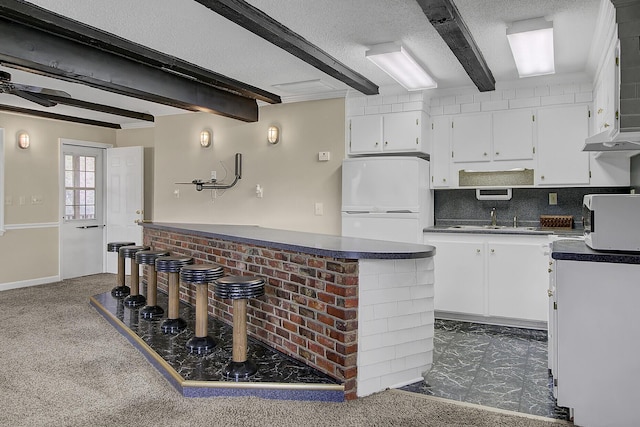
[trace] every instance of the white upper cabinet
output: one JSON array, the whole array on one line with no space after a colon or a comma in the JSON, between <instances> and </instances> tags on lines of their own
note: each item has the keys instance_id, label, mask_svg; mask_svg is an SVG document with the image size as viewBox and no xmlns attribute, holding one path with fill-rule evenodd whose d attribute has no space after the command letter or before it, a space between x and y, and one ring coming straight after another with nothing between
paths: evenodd
<instances>
[{"instance_id":1,"label":"white upper cabinet","mask_svg":"<svg viewBox=\"0 0 640 427\"><path fill-rule=\"evenodd\" d=\"M453 124L452 129L452 142L453 162L468 162L491 161L491 142L492 134L491 130L492 124L491 114L483 113L478 114L463 114L452 117Z\"/></svg>"},{"instance_id":2,"label":"white upper cabinet","mask_svg":"<svg viewBox=\"0 0 640 427\"><path fill-rule=\"evenodd\" d=\"M536 185L590 185L589 158L589 153L582 151L585 139L588 135L588 109L586 105L571 105L538 109L537 116L538 149L537 153L538 161L536 176Z\"/></svg>"},{"instance_id":3,"label":"white upper cabinet","mask_svg":"<svg viewBox=\"0 0 640 427\"><path fill-rule=\"evenodd\" d=\"M354 117L349 120L349 153L358 154L377 152L381 151L382 147L382 118L378 115L371 115L369 116L360 116Z\"/></svg>"},{"instance_id":4,"label":"white upper cabinet","mask_svg":"<svg viewBox=\"0 0 640 427\"><path fill-rule=\"evenodd\" d=\"M436 188L449 187L451 184L450 174L451 152L451 118L448 116L435 116L432 121L432 149L430 165L431 175L431 188Z\"/></svg>"},{"instance_id":5,"label":"white upper cabinet","mask_svg":"<svg viewBox=\"0 0 640 427\"><path fill-rule=\"evenodd\" d=\"M533 159L534 151L534 111L527 109L519 109L517 110L511 110L501 111L493 113L493 144L492 157L495 161L518 160L528 160Z\"/></svg>"},{"instance_id":6,"label":"white upper cabinet","mask_svg":"<svg viewBox=\"0 0 640 427\"><path fill-rule=\"evenodd\" d=\"M428 120L426 113L419 111L404 112L375 115L356 116L349 119L349 140L348 153L353 155L364 154L399 153L419 153L430 154L430 142L427 130Z\"/></svg>"},{"instance_id":7,"label":"white upper cabinet","mask_svg":"<svg viewBox=\"0 0 640 427\"><path fill-rule=\"evenodd\" d=\"M618 101L619 78L618 55L619 47L617 41L608 50L606 55L596 84L594 102L595 133L607 131L618 127L618 120L617 115L619 100Z\"/></svg>"}]
</instances>

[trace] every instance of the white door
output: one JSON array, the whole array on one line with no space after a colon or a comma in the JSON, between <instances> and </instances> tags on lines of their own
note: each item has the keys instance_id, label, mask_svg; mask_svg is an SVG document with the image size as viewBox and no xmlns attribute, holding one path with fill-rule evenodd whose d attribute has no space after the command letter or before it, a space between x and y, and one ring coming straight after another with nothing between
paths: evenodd
<instances>
[{"instance_id":1,"label":"white door","mask_svg":"<svg viewBox=\"0 0 640 427\"><path fill-rule=\"evenodd\" d=\"M104 215L103 204L103 149L91 147L63 144L62 149L62 213L62 223L60 228L61 252L61 278L65 279L103 272L103 254L104 248L103 239Z\"/></svg>"},{"instance_id":2,"label":"white door","mask_svg":"<svg viewBox=\"0 0 640 427\"><path fill-rule=\"evenodd\" d=\"M107 216L106 241L131 241L139 245L142 244L142 227L137 224L143 219L143 198L144 178L143 147L138 146L134 147L111 148L107 149L106 192L106 208ZM117 257L113 254L104 253L106 257L106 272L117 273ZM128 270L130 263L126 263Z\"/></svg>"}]
</instances>

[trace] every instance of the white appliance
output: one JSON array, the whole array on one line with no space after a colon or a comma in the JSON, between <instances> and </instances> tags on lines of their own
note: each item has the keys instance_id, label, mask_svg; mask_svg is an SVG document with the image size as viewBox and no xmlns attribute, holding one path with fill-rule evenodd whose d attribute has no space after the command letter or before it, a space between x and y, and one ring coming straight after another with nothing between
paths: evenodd
<instances>
[{"instance_id":1,"label":"white appliance","mask_svg":"<svg viewBox=\"0 0 640 427\"><path fill-rule=\"evenodd\" d=\"M640 195L634 194L593 194L584 196L583 201L584 232L585 242L591 249L598 250L640 251L640 229L638 225L640 214Z\"/></svg>"},{"instance_id":2,"label":"white appliance","mask_svg":"<svg viewBox=\"0 0 640 427\"><path fill-rule=\"evenodd\" d=\"M365 157L344 159L342 170L342 236L423 244L423 228L433 225L433 192L429 187L429 161L417 157L388 156L384 157Z\"/></svg>"}]
</instances>

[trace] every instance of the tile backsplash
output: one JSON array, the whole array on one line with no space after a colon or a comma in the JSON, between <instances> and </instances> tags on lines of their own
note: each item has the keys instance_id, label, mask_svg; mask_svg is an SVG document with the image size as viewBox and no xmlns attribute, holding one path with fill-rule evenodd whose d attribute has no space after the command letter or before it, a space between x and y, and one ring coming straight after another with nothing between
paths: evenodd
<instances>
[{"instance_id":1,"label":"tile backsplash","mask_svg":"<svg viewBox=\"0 0 640 427\"><path fill-rule=\"evenodd\" d=\"M630 193L630 187L582 187L578 188L513 188L512 193L512 199L507 201L499 201L477 200L475 189L434 190L434 207L435 225L478 224L491 224L490 212L495 207L497 215L497 224L511 226L515 215L519 226L539 226L539 215L572 215L574 219L574 228L582 228L582 202L584 194L615 193ZM549 205L549 193L557 193L557 205Z\"/></svg>"}]
</instances>

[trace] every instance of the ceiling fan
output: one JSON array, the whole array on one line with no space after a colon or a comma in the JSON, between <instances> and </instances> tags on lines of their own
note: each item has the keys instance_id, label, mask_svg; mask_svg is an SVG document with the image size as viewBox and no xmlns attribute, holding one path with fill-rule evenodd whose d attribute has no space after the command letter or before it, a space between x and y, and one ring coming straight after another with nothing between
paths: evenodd
<instances>
[{"instance_id":1,"label":"ceiling fan","mask_svg":"<svg viewBox=\"0 0 640 427\"><path fill-rule=\"evenodd\" d=\"M11 82L11 74L0 70L0 93L12 94L45 107L52 107L57 105L57 103L48 98L47 95L68 98L72 97L68 93L63 91L20 84Z\"/></svg>"}]
</instances>

